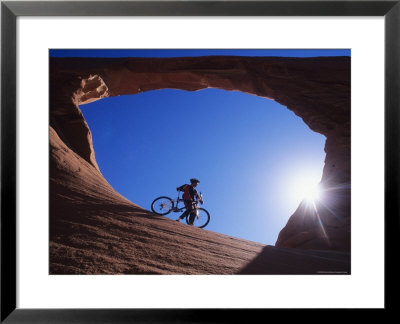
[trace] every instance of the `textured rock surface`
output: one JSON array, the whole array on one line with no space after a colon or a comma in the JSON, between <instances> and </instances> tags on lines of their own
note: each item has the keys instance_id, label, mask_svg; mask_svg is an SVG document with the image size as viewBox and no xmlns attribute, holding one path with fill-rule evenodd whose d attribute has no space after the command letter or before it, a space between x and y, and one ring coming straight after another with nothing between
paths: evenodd
<instances>
[{"instance_id":1,"label":"textured rock surface","mask_svg":"<svg viewBox=\"0 0 400 324\"><path fill-rule=\"evenodd\" d=\"M228 237L223 235L170 222L135 205L113 190L100 173L95 158L90 131L78 106L105 97L137 93L154 89L169 88L196 90L210 87L228 90L237 90L275 100L294 112L313 130L326 136L326 159L321 183L327 189L325 203L315 206L318 213L304 204L299 206L279 235L276 246L286 248L350 250L350 57L318 58L257 58L235 57L199 57L193 58L149 59L127 58L110 59L50 58L50 235L50 260L52 273L97 273L101 272L118 273L152 272L157 273L235 273L249 269L253 272L269 273L268 266L262 270L246 267L258 254L270 256L273 263L275 253L260 244ZM288 262L279 269L285 273L302 272L301 268L288 270ZM192 246L200 230L204 240L200 246ZM174 249L165 249L165 242L174 242ZM200 260L195 258L201 250L205 253ZM286 252L287 259L299 257ZM310 252L307 257L320 258Z\"/></svg>"}]
</instances>

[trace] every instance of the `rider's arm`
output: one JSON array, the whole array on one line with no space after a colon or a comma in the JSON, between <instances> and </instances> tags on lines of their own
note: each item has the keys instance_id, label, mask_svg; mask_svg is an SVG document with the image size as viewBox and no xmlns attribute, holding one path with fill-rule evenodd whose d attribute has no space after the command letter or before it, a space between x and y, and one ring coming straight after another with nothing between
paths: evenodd
<instances>
[{"instance_id":1,"label":"rider's arm","mask_svg":"<svg viewBox=\"0 0 400 324\"><path fill-rule=\"evenodd\" d=\"M200 199L200 195L199 197L198 193L196 189L193 189L193 193L191 195L193 200L196 200L194 199L198 200Z\"/></svg>"},{"instance_id":2,"label":"rider's arm","mask_svg":"<svg viewBox=\"0 0 400 324\"><path fill-rule=\"evenodd\" d=\"M203 204L202 196L198 194L197 190L194 189L196 200L202 204Z\"/></svg>"}]
</instances>

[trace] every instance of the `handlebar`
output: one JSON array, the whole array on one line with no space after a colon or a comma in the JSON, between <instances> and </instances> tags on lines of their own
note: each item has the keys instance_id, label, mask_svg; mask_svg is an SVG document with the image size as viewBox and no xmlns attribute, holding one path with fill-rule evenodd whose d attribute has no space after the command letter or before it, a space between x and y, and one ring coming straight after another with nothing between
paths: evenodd
<instances>
[{"instance_id":1,"label":"handlebar","mask_svg":"<svg viewBox=\"0 0 400 324\"><path fill-rule=\"evenodd\" d=\"M200 193L199 197L199 201L202 205L203 203L203 196L201 192Z\"/></svg>"}]
</instances>

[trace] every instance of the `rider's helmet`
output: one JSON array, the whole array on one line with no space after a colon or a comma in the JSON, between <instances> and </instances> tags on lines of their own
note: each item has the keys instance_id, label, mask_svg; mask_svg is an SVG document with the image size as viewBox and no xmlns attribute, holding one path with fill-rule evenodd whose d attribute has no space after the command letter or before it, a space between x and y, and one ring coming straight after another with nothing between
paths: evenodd
<instances>
[{"instance_id":1,"label":"rider's helmet","mask_svg":"<svg viewBox=\"0 0 400 324\"><path fill-rule=\"evenodd\" d=\"M192 184L195 183L200 183L200 181L199 180L195 178L191 178L190 181Z\"/></svg>"}]
</instances>

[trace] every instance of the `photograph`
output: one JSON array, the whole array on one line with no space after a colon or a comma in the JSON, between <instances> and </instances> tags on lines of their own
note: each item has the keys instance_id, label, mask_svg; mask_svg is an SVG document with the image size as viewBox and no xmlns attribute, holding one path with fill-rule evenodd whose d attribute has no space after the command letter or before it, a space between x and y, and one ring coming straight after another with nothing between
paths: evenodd
<instances>
[{"instance_id":1,"label":"photograph","mask_svg":"<svg viewBox=\"0 0 400 324\"><path fill-rule=\"evenodd\" d=\"M49 48L49 275L351 275L351 49L251 49L117 49Z\"/></svg>"}]
</instances>

